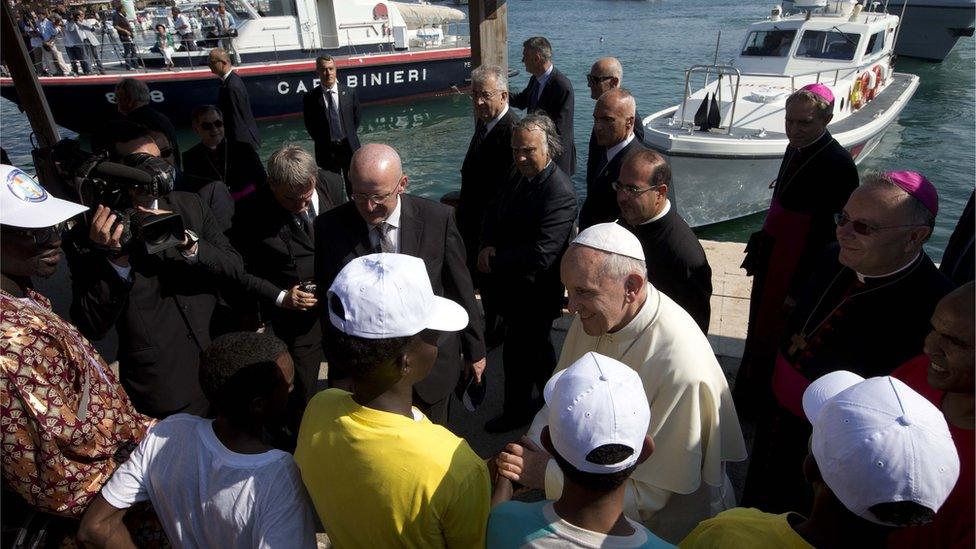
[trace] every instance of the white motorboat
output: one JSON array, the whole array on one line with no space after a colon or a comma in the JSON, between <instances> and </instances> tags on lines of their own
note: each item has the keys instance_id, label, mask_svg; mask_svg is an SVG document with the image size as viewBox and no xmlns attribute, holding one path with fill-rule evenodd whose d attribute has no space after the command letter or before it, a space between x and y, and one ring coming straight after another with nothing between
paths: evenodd
<instances>
[{"instance_id":1,"label":"white motorboat","mask_svg":"<svg viewBox=\"0 0 976 549\"><path fill-rule=\"evenodd\" d=\"M687 69L682 103L643 118L646 145L669 157L673 174L672 201L690 226L701 226L733 219L765 210L769 205L771 189L788 142L785 132L785 101L791 93L805 85L818 82L830 87L835 97L834 114L828 129L859 163L878 145L886 129L895 121L920 84L918 76L893 72L893 48L898 30L899 17L879 11L861 11L861 6L845 0L796 0L796 14L782 14L777 6L767 20L751 24L738 54L727 63L695 65ZM703 82L702 88L692 92L692 80Z\"/></svg>"}]
</instances>

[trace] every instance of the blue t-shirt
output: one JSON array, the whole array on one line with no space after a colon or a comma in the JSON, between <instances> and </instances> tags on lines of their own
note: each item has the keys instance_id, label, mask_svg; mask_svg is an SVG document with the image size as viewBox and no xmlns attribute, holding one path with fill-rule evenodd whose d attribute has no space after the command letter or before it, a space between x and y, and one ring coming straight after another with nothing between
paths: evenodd
<instances>
[{"instance_id":1,"label":"blue t-shirt","mask_svg":"<svg viewBox=\"0 0 976 549\"><path fill-rule=\"evenodd\" d=\"M564 548L568 545L586 548L613 548L654 549L673 548L674 546L660 539L639 523L626 519L635 530L634 534L627 536L615 536L601 534L580 528L561 519L554 510L552 501L544 501L529 503L510 501L496 506L490 513L487 529L487 549L507 549L526 548L541 549Z\"/></svg>"}]
</instances>

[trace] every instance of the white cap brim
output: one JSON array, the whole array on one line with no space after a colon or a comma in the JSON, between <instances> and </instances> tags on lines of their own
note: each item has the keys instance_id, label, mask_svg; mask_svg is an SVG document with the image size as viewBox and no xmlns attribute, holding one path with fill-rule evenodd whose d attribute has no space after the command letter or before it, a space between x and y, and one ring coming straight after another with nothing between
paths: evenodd
<instances>
[{"instance_id":1,"label":"white cap brim","mask_svg":"<svg viewBox=\"0 0 976 549\"><path fill-rule=\"evenodd\" d=\"M429 318L426 329L448 332L456 332L465 329L469 323L469 318L466 310L459 304L449 299L438 296L434 296Z\"/></svg>"},{"instance_id":2,"label":"white cap brim","mask_svg":"<svg viewBox=\"0 0 976 549\"><path fill-rule=\"evenodd\" d=\"M0 217L0 224L22 228L43 228L53 226L88 210L87 206L56 198L49 195L41 207L27 207L12 209L14 211L4 211Z\"/></svg>"},{"instance_id":3,"label":"white cap brim","mask_svg":"<svg viewBox=\"0 0 976 549\"><path fill-rule=\"evenodd\" d=\"M849 371L841 370L825 374L813 382L804 392L802 399L803 410L809 422L814 423L823 405L840 393L856 384L864 381L863 377Z\"/></svg>"}]
</instances>

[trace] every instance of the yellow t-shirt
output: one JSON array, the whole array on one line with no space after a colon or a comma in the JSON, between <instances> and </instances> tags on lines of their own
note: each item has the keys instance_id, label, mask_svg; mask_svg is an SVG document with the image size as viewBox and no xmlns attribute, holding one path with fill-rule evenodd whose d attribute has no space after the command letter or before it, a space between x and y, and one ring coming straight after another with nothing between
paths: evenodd
<instances>
[{"instance_id":1,"label":"yellow t-shirt","mask_svg":"<svg viewBox=\"0 0 976 549\"><path fill-rule=\"evenodd\" d=\"M792 529L788 521L790 515L803 519L795 513L774 514L766 513L754 508L733 508L700 523L678 546L684 549L728 548L733 549L814 549L811 545Z\"/></svg>"},{"instance_id":2,"label":"yellow t-shirt","mask_svg":"<svg viewBox=\"0 0 976 549\"><path fill-rule=\"evenodd\" d=\"M351 393L336 388L317 394L309 403L300 429L295 457L316 510L334 546L340 549L359 547L367 548L406 547L424 548L449 547L469 548L484 547L486 527L490 504L490 482L486 465L465 442L444 428L433 424L416 409L414 419L361 406L353 400Z\"/></svg>"}]
</instances>

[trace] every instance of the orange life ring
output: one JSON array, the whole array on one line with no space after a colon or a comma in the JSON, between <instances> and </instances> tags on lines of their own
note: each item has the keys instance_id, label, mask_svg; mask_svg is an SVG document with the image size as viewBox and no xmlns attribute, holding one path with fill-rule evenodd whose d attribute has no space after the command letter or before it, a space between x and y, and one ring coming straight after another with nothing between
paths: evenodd
<instances>
[{"instance_id":1,"label":"orange life ring","mask_svg":"<svg viewBox=\"0 0 976 549\"><path fill-rule=\"evenodd\" d=\"M879 65L875 65L872 69L876 76L877 83L877 87L880 88L883 84L885 79L884 77L885 73L883 68Z\"/></svg>"}]
</instances>

